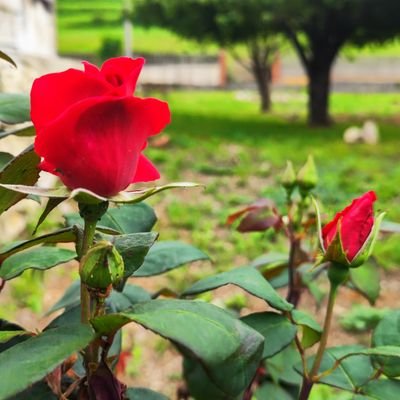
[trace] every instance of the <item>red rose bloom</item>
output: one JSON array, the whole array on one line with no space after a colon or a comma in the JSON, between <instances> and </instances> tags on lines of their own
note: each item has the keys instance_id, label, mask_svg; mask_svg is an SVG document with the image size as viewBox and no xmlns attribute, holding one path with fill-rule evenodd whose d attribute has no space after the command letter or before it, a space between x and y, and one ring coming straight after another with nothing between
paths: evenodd
<instances>
[{"instance_id":1,"label":"red rose bloom","mask_svg":"<svg viewBox=\"0 0 400 400\"><path fill-rule=\"evenodd\" d=\"M333 220L323 227L322 232L322 239L325 252L329 253L330 247L334 242L338 233L345 256L349 263L351 263L363 247L370 236L375 223L374 218L373 204L377 198L374 192L372 191L366 193L362 196L354 200L348 207L336 214Z\"/></svg>"},{"instance_id":2,"label":"red rose bloom","mask_svg":"<svg viewBox=\"0 0 400 400\"><path fill-rule=\"evenodd\" d=\"M146 146L148 137L159 133L170 121L170 113L167 103L151 98L143 99L132 96L144 61L142 58L135 59L120 57L107 60L100 69L90 63L84 62L84 71L72 69L59 73L48 74L35 80L31 92L31 118L36 129L35 152L42 157L41 169L56 175L71 189L84 188L102 196L109 197L126 188L130 183L152 181L159 178L159 172L142 153Z\"/></svg>"}]
</instances>

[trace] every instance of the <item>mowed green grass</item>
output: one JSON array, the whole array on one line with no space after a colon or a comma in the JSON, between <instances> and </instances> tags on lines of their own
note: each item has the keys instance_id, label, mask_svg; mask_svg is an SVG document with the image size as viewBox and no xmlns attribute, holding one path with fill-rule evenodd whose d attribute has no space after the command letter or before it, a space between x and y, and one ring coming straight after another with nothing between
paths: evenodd
<instances>
[{"instance_id":1,"label":"mowed green grass","mask_svg":"<svg viewBox=\"0 0 400 400\"><path fill-rule=\"evenodd\" d=\"M122 39L123 35L122 20L122 0L57 0L58 47L60 54L77 55L88 55L97 56L105 38ZM167 30L158 28L147 29L137 25L134 29L133 51L138 54L147 54L151 53L160 54L198 54L203 53L216 54L218 50L217 46L211 44L201 45L195 42L181 37ZM395 57L400 55L400 40L396 39L383 45L370 45L360 49L348 45L344 50L344 54L350 58L375 56L380 57ZM283 52L293 52L289 45L284 45Z\"/></svg>"},{"instance_id":2,"label":"mowed green grass","mask_svg":"<svg viewBox=\"0 0 400 400\"><path fill-rule=\"evenodd\" d=\"M241 260L251 259L264 252L285 248L285 242L273 241L273 234L240 234L225 225L226 217L232 212L255 199L265 196L271 197L283 207L284 193L279 184L279 178L286 161L291 159L298 170L304 162L308 154L314 155L319 170L320 182L314 193L321 201L327 216L332 215L356 197L369 190L376 190L379 200L376 208L386 211L388 220L400 221L399 191L400 183L400 126L391 120L399 113L399 96L392 94L372 94L368 95L332 94L332 113L342 120L329 128L308 128L304 119L305 100L300 103L301 93L277 93L273 112L269 115L261 115L258 111L258 104L251 93L235 92L201 92L184 91L170 93L165 97L172 111L172 122L166 131L171 140L165 148L148 148L147 153L161 171L164 181L193 180L206 186L205 190L195 189L165 193L150 200L157 210L162 210L163 218L158 228L164 238L186 238L210 253L217 261L217 266L223 269L236 264L239 255ZM348 145L343 142L342 135L347 126L354 124L359 125L372 116L378 122L381 136L380 144L373 146L364 144ZM377 252L382 264L389 267L400 264L400 252L397 248L398 237L394 236L378 244Z\"/></svg>"},{"instance_id":3,"label":"mowed green grass","mask_svg":"<svg viewBox=\"0 0 400 400\"><path fill-rule=\"evenodd\" d=\"M122 12L122 0L102 0L98 1L92 0L81 1L73 0L59 0L57 8L58 46L59 54L77 55L88 55L97 56L102 45L103 40L107 38L118 39L122 41L123 35ZM137 54L161 53L176 54L182 54L217 53L218 49L213 45L199 45L193 41L184 39L164 29L158 28L145 28L135 25L133 31L133 51Z\"/></svg>"}]
</instances>

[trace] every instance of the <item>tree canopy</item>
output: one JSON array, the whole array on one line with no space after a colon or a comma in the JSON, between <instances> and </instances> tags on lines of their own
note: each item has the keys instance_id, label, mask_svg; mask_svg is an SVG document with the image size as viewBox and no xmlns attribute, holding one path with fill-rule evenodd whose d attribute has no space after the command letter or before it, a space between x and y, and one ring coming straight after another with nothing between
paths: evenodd
<instances>
[{"instance_id":1,"label":"tree canopy","mask_svg":"<svg viewBox=\"0 0 400 400\"><path fill-rule=\"evenodd\" d=\"M279 33L284 34L294 47L303 65L308 77L309 109L309 120L311 124L324 125L330 122L329 111L330 74L333 64L342 47L349 43L361 46L370 43L392 39L400 33L400 0L235 0L137 0L135 16L138 23L145 25L158 25L169 29L180 35L202 42L211 41L227 47L241 42L248 46L250 56L261 46L265 46L273 35ZM269 57L270 51L257 52L259 61Z\"/></svg>"}]
</instances>

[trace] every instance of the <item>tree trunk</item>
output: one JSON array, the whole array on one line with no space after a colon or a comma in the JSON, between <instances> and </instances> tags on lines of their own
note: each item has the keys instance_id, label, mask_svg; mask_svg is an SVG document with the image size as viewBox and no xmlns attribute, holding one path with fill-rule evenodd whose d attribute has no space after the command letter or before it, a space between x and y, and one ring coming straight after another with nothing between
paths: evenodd
<instances>
[{"instance_id":1,"label":"tree trunk","mask_svg":"<svg viewBox=\"0 0 400 400\"><path fill-rule=\"evenodd\" d=\"M258 91L260 98L260 111L263 113L267 113L271 108L270 82L270 69L269 65L262 65L253 62L253 72L256 82Z\"/></svg>"},{"instance_id":2,"label":"tree trunk","mask_svg":"<svg viewBox=\"0 0 400 400\"><path fill-rule=\"evenodd\" d=\"M311 63L308 70L308 121L311 126L327 126L332 122L329 113L330 78L330 75L332 63Z\"/></svg>"}]
</instances>

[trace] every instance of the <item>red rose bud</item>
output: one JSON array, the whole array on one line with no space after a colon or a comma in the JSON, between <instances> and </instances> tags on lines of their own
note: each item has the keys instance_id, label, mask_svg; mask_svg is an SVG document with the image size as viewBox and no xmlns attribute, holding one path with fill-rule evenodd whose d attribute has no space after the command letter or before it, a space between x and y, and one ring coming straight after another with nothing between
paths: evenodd
<instances>
[{"instance_id":1,"label":"red rose bud","mask_svg":"<svg viewBox=\"0 0 400 400\"><path fill-rule=\"evenodd\" d=\"M67 187L72 189L83 188L105 197L111 197L127 187L131 183L152 181L159 178L159 173L153 165L142 153L146 146L148 137L159 133L170 121L170 113L167 103L151 98L144 99L133 96L137 80L144 62L142 58L133 59L126 57L120 57L107 60L100 69L90 63L84 62L84 71L72 69L62 72L45 75L35 80L31 92L31 118L36 129L35 152L42 157L40 168L59 177Z\"/></svg>"},{"instance_id":2,"label":"red rose bud","mask_svg":"<svg viewBox=\"0 0 400 400\"><path fill-rule=\"evenodd\" d=\"M380 214L377 218L374 217L373 204L377 198L374 192L371 191L354 200L348 207L336 214L333 220L323 227L321 233L321 244L324 252L323 261L328 261L348 267L357 267L364 263L371 253L375 242L384 213Z\"/></svg>"}]
</instances>

